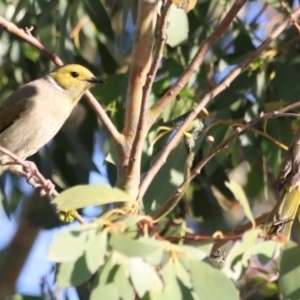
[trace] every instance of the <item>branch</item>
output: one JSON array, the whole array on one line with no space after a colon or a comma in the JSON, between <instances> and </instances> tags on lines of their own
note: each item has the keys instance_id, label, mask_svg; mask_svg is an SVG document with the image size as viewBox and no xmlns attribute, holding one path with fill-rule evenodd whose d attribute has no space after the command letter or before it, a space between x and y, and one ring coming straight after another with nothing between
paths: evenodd
<instances>
[{"instance_id":1,"label":"branch","mask_svg":"<svg viewBox=\"0 0 300 300\"><path fill-rule=\"evenodd\" d=\"M129 162L130 153L132 148L133 141L135 137L140 116L143 94L143 88L145 84L147 75L151 67L153 46L155 35L155 28L157 16L157 0L140 0L138 4L138 13L135 36L135 39L132 52L132 57L130 66L128 86L126 102L126 112L123 133L126 138L126 150L121 159L121 166L123 173L120 174L118 185L119 187L124 189L135 198L138 193L138 187L140 180L140 171L136 172L132 178L126 178L125 171ZM135 163L139 168L141 157L138 157Z\"/></svg>"},{"instance_id":2,"label":"branch","mask_svg":"<svg viewBox=\"0 0 300 300\"><path fill-rule=\"evenodd\" d=\"M175 98L188 82L192 75L199 71L199 67L208 51L220 37L228 28L242 7L246 2L246 0L241 0L239 1L235 1L223 20L220 23L211 35L206 39L202 43L200 47L195 56L187 68L177 81L166 93L151 109L151 124L148 124L150 128L160 115L166 108Z\"/></svg>"},{"instance_id":3,"label":"branch","mask_svg":"<svg viewBox=\"0 0 300 300\"><path fill-rule=\"evenodd\" d=\"M138 17L136 27L135 40L132 52L132 58L130 68L129 79L126 103L126 111L125 122L123 132L125 136L130 138L132 142L136 132L143 94L143 87L146 81L146 77L150 69L152 57L152 52L157 14L157 4L155 0L140 0L138 6Z\"/></svg>"},{"instance_id":4,"label":"branch","mask_svg":"<svg viewBox=\"0 0 300 300\"><path fill-rule=\"evenodd\" d=\"M23 172L19 174L21 176L25 178L26 178L27 182L35 189L40 188L40 197L54 195L55 197L59 195L59 194L55 189L53 184L50 180L46 180L36 167L32 162L24 161L7 149L1 146L0 147L0 151L5 154L13 160L13 163L9 162L8 164L17 164L23 166L25 170L27 169L31 169L29 177L26 172ZM73 216L79 223L84 224L87 222L76 212Z\"/></svg>"},{"instance_id":5,"label":"branch","mask_svg":"<svg viewBox=\"0 0 300 300\"><path fill-rule=\"evenodd\" d=\"M62 60L52 51L48 49L39 41L35 37L28 33L28 28L25 33L25 31L19 28L13 23L7 20L0 16L0 27L1 27L10 34L14 35L27 42L33 46L51 60L54 64L58 66L62 66L63 64ZM122 136L117 130L107 115L102 107L91 93L88 90L85 94L85 97L93 109L116 144L120 144L122 141Z\"/></svg>"},{"instance_id":6,"label":"branch","mask_svg":"<svg viewBox=\"0 0 300 300\"><path fill-rule=\"evenodd\" d=\"M192 171L190 175L173 193L157 213L154 217L154 219L158 220L165 216L173 206L173 204L181 194L188 183L192 181L201 171L204 166L218 153L222 150L225 149L228 144L255 124L263 120L281 117L292 116L298 116L298 114L286 114L285 112L292 110L300 106L300 101L283 108L277 111L274 111L266 114L262 113L258 116L250 121L246 124L240 127L237 127L234 133L209 152L196 166Z\"/></svg>"},{"instance_id":7,"label":"branch","mask_svg":"<svg viewBox=\"0 0 300 300\"><path fill-rule=\"evenodd\" d=\"M276 39L285 28L290 24L291 20L289 19L278 26L270 36L248 57L239 65L215 88L204 96L201 102L190 113L166 146L164 148L160 156L155 162L151 168L146 174L140 185L140 193L139 198L143 197L147 189L154 177L160 169L162 165L166 162L167 157L179 141L191 122L192 122L203 109L215 96L219 94L229 86L233 80L241 74L244 69L250 65L250 63L264 51L274 39ZM300 7L298 7L291 16L291 18L294 18L300 14ZM285 112L286 110L282 110L280 111Z\"/></svg>"},{"instance_id":8,"label":"branch","mask_svg":"<svg viewBox=\"0 0 300 300\"><path fill-rule=\"evenodd\" d=\"M153 83L159 67L160 62L163 56L163 51L167 37L166 31L168 22L167 21L167 15L172 3L171 1L168 1L164 4L162 4L161 11L161 25L159 31L159 35L158 42L151 67L149 72L147 75L146 82L143 88L143 94L142 99L141 110L137 130L133 143L131 150L130 156L129 163L126 169L127 184L130 184L129 180L134 177L134 174L140 173L140 159L141 159L144 141L147 134L148 115L149 111L148 107L149 103L149 99Z\"/></svg>"},{"instance_id":9,"label":"branch","mask_svg":"<svg viewBox=\"0 0 300 300\"><path fill-rule=\"evenodd\" d=\"M235 235L240 236L245 232L251 229L253 226L252 222L248 222L248 223L240 225L233 230L223 236L223 238L228 237L226 236L231 236ZM218 249L221 247L227 242L226 239L222 239L224 240L216 240L211 250L211 255L209 256L213 257L213 255L217 249ZM264 213L264 214L256 218L255 219L255 223L257 227L265 223L268 218L269 214L270 213Z\"/></svg>"}]
</instances>

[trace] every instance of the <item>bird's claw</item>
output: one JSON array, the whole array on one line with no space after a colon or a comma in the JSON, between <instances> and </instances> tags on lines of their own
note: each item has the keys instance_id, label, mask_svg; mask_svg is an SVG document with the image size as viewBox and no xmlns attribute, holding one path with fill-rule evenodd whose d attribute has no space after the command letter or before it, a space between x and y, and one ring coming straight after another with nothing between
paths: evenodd
<instances>
[{"instance_id":1,"label":"bird's claw","mask_svg":"<svg viewBox=\"0 0 300 300\"><path fill-rule=\"evenodd\" d=\"M35 176L37 172L37 168L35 164L35 163L28 161L27 162L26 161L27 165L27 166L22 169L24 169L24 173L23 175L28 183L29 183L31 179Z\"/></svg>"},{"instance_id":2,"label":"bird's claw","mask_svg":"<svg viewBox=\"0 0 300 300\"><path fill-rule=\"evenodd\" d=\"M47 181L44 183L40 192L40 195L41 197L50 196L52 195L55 189L55 185L49 180L45 180Z\"/></svg>"}]
</instances>

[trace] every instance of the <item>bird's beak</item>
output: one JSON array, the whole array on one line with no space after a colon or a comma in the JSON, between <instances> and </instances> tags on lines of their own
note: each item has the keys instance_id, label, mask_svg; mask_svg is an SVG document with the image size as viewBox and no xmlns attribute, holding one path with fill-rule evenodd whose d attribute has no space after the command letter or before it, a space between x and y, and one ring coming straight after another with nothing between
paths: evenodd
<instances>
[{"instance_id":1,"label":"bird's beak","mask_svg":"<svg viewBox=\"0 0 300 300\"><path fill-rule=\"evenodd\" d=\"M91 83L100 83L104 84L107 83L103 80L99 78L95 77L91 77L91 78L85 80Z\"/></svg>"}]
</instances>

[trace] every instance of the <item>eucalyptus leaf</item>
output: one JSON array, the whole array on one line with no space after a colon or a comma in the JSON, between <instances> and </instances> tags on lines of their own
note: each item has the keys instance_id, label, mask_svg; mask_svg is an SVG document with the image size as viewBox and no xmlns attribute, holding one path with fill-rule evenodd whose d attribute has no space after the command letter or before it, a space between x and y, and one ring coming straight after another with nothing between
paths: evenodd
<instances>
[{"instance_id":1,"label":"eucalyptus leaf","mask_svg":"<svg viewBox=\"0 0 300 300\"><path fill-rule=\"evenodd\" d=\"M299 279L300 277L300 248L296 243L292 242L288 242L285 246L283 251L282 256L280 263L280 269L279 284L281 292L283 293L284 299L300 299Z\"/></svg>"},{"instance_id":2,"label":"eucalyptus leaf","mask_svg":"<svg viewBox=\"0 0 300 300\"><path fill-rule=\"evenodd\" d=\"M163 283L154 267L151 266L142 259L134 257L129 259L129 271L131 280L136 292L141 299L144 296L146 292L151 290L158 291L162 291L163 287Z\"/></svg>"},{"instance_id":3,"label":"eucalyptus leaf","mask_svg":"<svg viewBox=\"0 0 300 300\"><path fill-rule=\"evenodd\" d=\"M107 231L103 231L95 234L89 246L86 250L84 256L86 261L87 267L91 273L95 273L98 268L104 263L104 258L106 253L107 247Z\"/></svg>"},{"instance_id":4,"label":"eucalyptus leaf","mask_svg":"<svg viewBox=\"0 0 300 300\"><path fill-rule=\"evenodd\" d=\"M74 187L67 189L54 199L51 203L56 205L58 209L63 210L77 209L89 206L94 206L107 204L111 203L129 201L130 197L126 193L121 190L117 188L112 188L107 185L79 185Z\"/></svg>"},{"instance_id":5,"label":"eucalyptus leaf","mask_svg":"<svg viewBox=\"0 0 300 300\"><path fill-rule=\"evenodd\" d=\"M57 276L57 280L59 287L64 288L62 287L77 286L85 282L91 277L92 273L88 270L84 256L80 256L77 260L64 262L59 265Z\"/></svg>"},{"instance_id":6,"label":"eucalyptus leaf","mask_svg":"<svg viewBox=\"0 0 300 300\"><path fill-rule=\"evenodd\" d=\"M50 246L48 254L48 259L58 262L72 261L80 257L89 246L90 238L89 240L90 235L90 231L96 232L97 228L95 224L86 224L79 226L73 226L65 229L60 232L55 236L53 241Z\"/></svg>"},{"instance_id":7,"label":"eucalyptus leaf","mask_svg":"<svg viewBox=\"0 0 300 300\"><path fill-rule=\"evenodd\" d=\"M206 263L201 261L194 261L191 265L191 276L193 288L199 299L204 300L218 299L227 300L239 300L239 292L235 287L232 281L225 276L220 270L215 269Z\"/></svg>"},{"instance_id":8,"label":"eucalyptus leaf","mask_svg":"<svg viewBox=\"0 0 300 300\"><path fill-rule=\"evenodd\" d=\"M157 245L151 245L142 241L132 239L126 236L119 233L112 233L110 238L109 241L109 245L115 250L127 256L132 257L145 257L160 249L161 248Z\"/></svg>"}]
</instances>

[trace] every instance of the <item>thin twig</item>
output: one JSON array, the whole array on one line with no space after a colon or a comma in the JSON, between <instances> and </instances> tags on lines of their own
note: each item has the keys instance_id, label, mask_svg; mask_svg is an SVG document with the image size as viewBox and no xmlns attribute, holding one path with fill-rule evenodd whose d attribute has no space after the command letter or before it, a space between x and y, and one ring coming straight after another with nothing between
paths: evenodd
<instances>
[{"instance_id":1,"label":"thin twig","mask_svg":"<svg viewBox=\"0 0 300 300\"><path fill-rule=\"evenodd\" d=\"M25 31L19 28L13 23L0 16L0 27L1 27L10 34L12 34L18 37L27 42L33 46L51 60L55 65L59 66L63 66L63 61L52 51L48 49L38 40L31 34L32 27L28 28L26 27ZM107 115L102 107L92 94L88 90L85 94L85 97L99 118L102 122L105 128L112 138L116 144L120 144L123 139L122 135L119 133Z\"/></svg>"},{"instance_id":2,"label":"thin twig","mask_svg":"<svg viewBox=\"0 0 300 300\"><path fill-rule=\"evenodd\" d=\"M289 12L286 4L284 0L280 0L280 3L282 7L285 12L286 16L291 17L290 13ZM299 34L300 34L300 27L298 23L292 18L291 19L292 23L294 27L295 27Z\"/></svg>"},{"instance_id":3,"label":"thin twig","mask_svg":"<svg viewBox=\"0 0 300 300\"><path fill-rule=\"evenodd\" d=\"M154 219L159 220L163 216L169 211L170 207L173 207L173 202L175 202L177 198L182 192L186 185L196 177L201 171L204 166L218 153L225 148L228 144L255 124L263 120L287 116L285 112L300 107L300 101L283 108L277 111L272 112L265 114L262 113L258 116L250 121L246 124L240 127L237 127L234 133L227 138L222 141L219 145L212 149L210 151L196 166L192 171L190 177L185 180L172 194L166 201L165 203L157 213L154 217Z\"/></svg>"},{"instance_id":4,"label":"thin twig","mask_svg":"<svg viewBox=\"0 0 300 300\"><path fill-rule=\"evenodd\" d=\"M240 75L244 69L250 65L250 63L264 51L274 39L276 39L281 33L290 23L290 18L276 28L272 34L250 55L227 76L216 88L209 92L204 96L202 100L193 110L187 117L183 123L179 126L178 130L164 148L161 153L161 154L152 166L150 170L146 173L141 183L140 188L140 193L139 197L142 198L154 177L160 169L162 165L166 162L167 157L177 144L188 127L190 123L194 120L207 104L230 85L232 81ZM300 14L300 6L293 12L292 17L294 18ZM283 110L278 110L278 112L284 112L288 110L281 109ZM270 113L275 114L276 112Z\"/></svg>"},{"instance_id":5,"label":"thin twig","mask_svg":"<svg viewBox=\"0 0 300 300\"><path fill-rule=\"evenodd\" d=\"M44 178L37 168L35 168L34 173L34 175L29 178L27 176L26 172L20 174L20 177L21 176L27 179L28 184L29 184L35 189L40 188L40 196L48 196L52 195L56 197L60 194L52 187L54 186L52 182L51 181ZM31 162L26 161L21 159L17 156L7 149L1 146L0 147L0 151L11 158L15 163L20 165L24 167L25 169L29 167ZM87 222L77 213L73 216L79 223L84 224Z\"/></svg>"},{"instance_id":6,"label":"thin twig","mask_svg":"<svg viewBox=\"0 0 300 300\"><path fill-rule=\"evenodd\" d=\"M253 224L252 222L248 222L245 224L243 224L237 227L231 231L225 234L224 237L229 236L237 235L241 235L245 232L253 228ZM266 222L269 216L269 211L268 213L264 213L264 214L260 216L255 218L255 222L257 228L258 227ZM223 246L226 242L225 240L220 240L215 242L211 250L211 255L218 249Z\"/></svg>"},{"instance_id":7,"label":"thin twig","mask_svg":"<svg viewBox=\"0 0 300 300\"><path fill-rule=\"evenodd\" d=\"M224 18L209 37L203 41L199 49L189 65L176 82L165 94L151 109L150 114L151 119L148 125L150 128L160 115L165 109L176 97L188 82L192 75L199 71L199 67L203 60L206 54L220 37L228 28L232 23L233 19L235 18L239 11L246 2L246 0L242 0L238 1L235 1Z\"/></svg>"}]
</instances>

